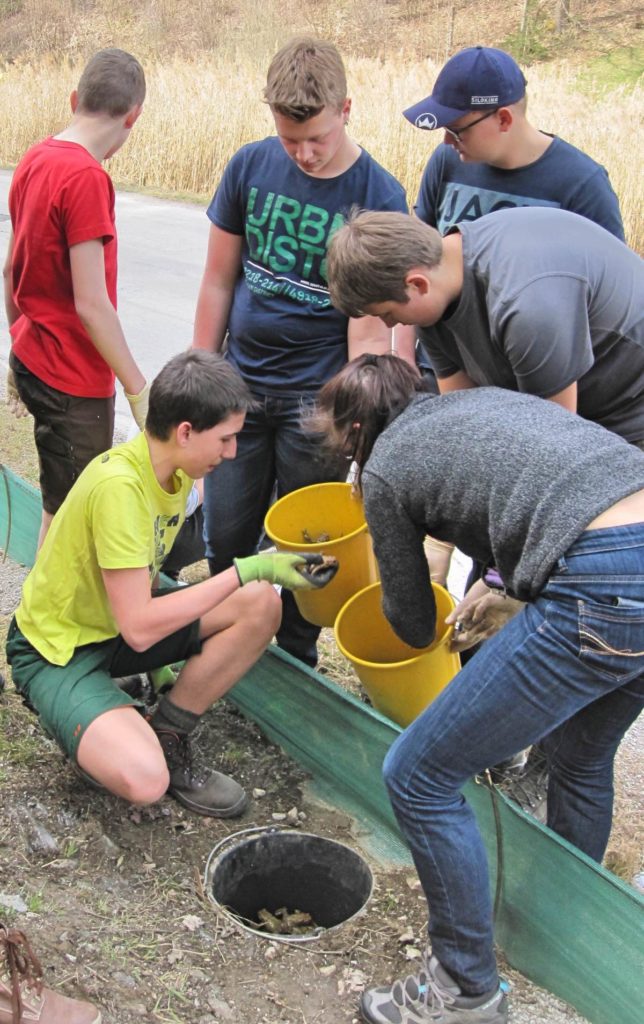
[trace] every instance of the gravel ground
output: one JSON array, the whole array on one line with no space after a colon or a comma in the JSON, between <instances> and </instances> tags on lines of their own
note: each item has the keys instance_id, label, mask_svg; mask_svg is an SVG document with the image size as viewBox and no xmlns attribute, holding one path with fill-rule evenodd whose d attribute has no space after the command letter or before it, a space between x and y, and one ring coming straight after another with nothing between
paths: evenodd
<instances>
[{"instance_id":1,"label":"gravel ground","mask_svg":"<svg viewBox=\"0 0 644 1024\"><path fill-rule=\"evenodd\" d=\"M637 834L634 830L634 822L641 817L643 770L642 754L644 735L644 722L641 718L630 732L621 746L616 765L617 796L615 822L611 845L620 874L627 872L630 878L642 871ZM511 1024L583 1024L584 1019L569 1006L528 981L501 961L501 970L512 986L511 1005ZM26 570L8 559L1 565L0 580L0 615L9 616L15 607ZM299 971L307 976L306 960L300 960ZM316 970L312 965L311 971L314 978ZM409 970L414 970L410 963Z\"/></svg>"},{"instance_id":2,"label":"gravel ground","mask_svg":"<svg viewBox=\"0 0 644 1024\"><path fill-rule=\"evenodd\" d=\"M620 748L616 762L616 799L614 825L606 863L622 877L644 889L644 863L642 859L641 825L644 784L644 715L626 736ZM584 1019L566 1004L529 982L520 974L501 963L502 972L512 985L511 1008L511 1024L583 1024ZM26 574L25 569L0 555L0 615L6 623L19 598L21 584ZM460 593L467 570L467 561L456 558L450 580L450 590ZM310 975L314 986L317 972L315 967L311 966ZM305 958L299 966L308 978ZM301 1021L299 1016L288 1024ZM3 389L4 379L0 383L0 394ZM202 1020L214 1020L205 1016Z\"/></svg>"}]
</instances>

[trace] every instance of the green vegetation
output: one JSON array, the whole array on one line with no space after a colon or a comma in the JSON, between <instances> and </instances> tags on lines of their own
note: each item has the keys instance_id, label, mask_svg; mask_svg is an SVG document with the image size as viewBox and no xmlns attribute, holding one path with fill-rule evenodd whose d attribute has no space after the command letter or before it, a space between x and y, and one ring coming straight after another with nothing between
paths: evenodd
<instances>
[{"instance_id":1,"label":"green vegetation","mask_svg":"<svg viewBox=\"0 0 644 1024\"><path fill-rule=\"evenodd\" d=\"M613 89L619 86L634 87L640 82L644 73L644 45L634 45L621 47L593 58L579 75L579 82L593 90L600 89Z\"/></svg>"}]
</instances>

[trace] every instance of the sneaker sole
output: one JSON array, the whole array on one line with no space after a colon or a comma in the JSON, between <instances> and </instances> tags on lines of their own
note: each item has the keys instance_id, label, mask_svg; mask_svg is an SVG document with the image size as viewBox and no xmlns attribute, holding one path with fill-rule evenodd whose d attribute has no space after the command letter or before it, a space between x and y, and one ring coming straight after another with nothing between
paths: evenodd
<instances>
[{"instance_id":1,"label":"sneaker sole","mask_svg":"<svg viewBox=\"0 0 644 1024\"><path fill-rule=\"evenodd\" d=\"M246 809L249 803L249 799L246 794L234 805L228 808L216 809L206 806L200 805L179 793L168 789L167 794L190 810L203 816L219 818L231 818L240 816Z\"/></svg>"},{"instance_id":2,"label":"sneaker sole","mask_svg":"<svg viewBox=\"0 0 644 1024\"><path fill-rule=\"evenodd\" d=\"M491 1012L484 1015L479 1015L477 1024L508 1024L508 1013L507 998L503 996L498 1005ZM377 1019L371 1015L364 1005L364 1001L362 996L359 1007L360 1017L365 1024L384 1024L384 1018L380 1017ZM449 1019L456 1021L463 1020L463 1017L458 1012L458 1007L453 1012L449 1014ZM473 1019L472 1014L476 1012L476 1008L472 1009L463 1009L463 1012L469 1017Z\"/></svg>"}]
</instances>

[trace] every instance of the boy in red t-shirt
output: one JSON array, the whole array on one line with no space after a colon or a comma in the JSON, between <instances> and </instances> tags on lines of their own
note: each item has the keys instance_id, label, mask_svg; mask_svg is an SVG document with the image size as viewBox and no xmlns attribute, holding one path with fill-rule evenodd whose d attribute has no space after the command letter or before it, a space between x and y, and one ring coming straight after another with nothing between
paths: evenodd
<instances>
[{"instance_id":1,"label":"boy in red t-shirt","mask_svg":"<svg viewBox=\"0 0 644 1024\"><path fill-rule=\"evenodd\" d=\"M126 140L141 111L146 89L143 68L133 56L119 49L105 49L92 56L70 98L73 117L67 129L29 149L15 170L9 196L12 229L4 269L6 311L12 338L8 384L8 402L15 415L33 414L43 507L39 547L51 521L80 472L94 456L111 447L114 424L115 376L121 383L138 426L144 428L149 388L127 345L116 309L117 249L112 180L100 164L116 153Z\"/></svg>"}]
</instances>

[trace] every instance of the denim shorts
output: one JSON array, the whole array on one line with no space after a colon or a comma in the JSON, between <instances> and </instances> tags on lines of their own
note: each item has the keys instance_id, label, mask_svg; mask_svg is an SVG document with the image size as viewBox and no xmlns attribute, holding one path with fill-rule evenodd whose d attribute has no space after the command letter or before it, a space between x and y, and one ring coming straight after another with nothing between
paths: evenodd
<instances>
[{"instance_id":1,"label":"denim shorts","mask_svg":"<svg viewBox=\"0 0 644 1024\"><path fill-rule=\"evenodd\" d=\"M53 515L59 508L73 484L87 464L96 456L111 447L113 441L115 396L108 398L87 398L70 395L49 386L32 373L14 354L10 353L9 359L20 398L34 419L34 436L39 462L40 485L44 510Z\"/></svg>"}]
</instances>

